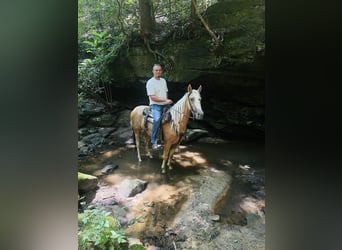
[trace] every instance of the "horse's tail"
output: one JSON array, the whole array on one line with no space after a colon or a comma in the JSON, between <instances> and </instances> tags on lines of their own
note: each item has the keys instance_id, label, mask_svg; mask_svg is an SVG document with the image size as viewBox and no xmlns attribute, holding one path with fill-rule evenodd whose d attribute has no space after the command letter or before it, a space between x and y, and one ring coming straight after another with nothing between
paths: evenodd
<instances>
[{"instance_id":1,"label":"horse's tail","mask_svg":"<svg viewBox=\"0 0 342 250\"><path fill-rule=\"evenodd\" d=\"M130 123L133 133L133 139L136 146L137 140L136 142L136 137L140 136L141 132L146 132L147 128L147 116L149 107L144 105L143 105L135 107L131 112L130 117Z\"/></svg>"},{"instance_id":2,"label":"horse's tail","mask_svg":"<svg viewBox=\"0 0 342 250\"><path fill-rule=\"evenodd\" d=\"M150 113L151 115L151 111L149 107L147 108L145 108L142 113L144 121L143 125L144 124L143 132L147 131L148 117Z\"/></svg>"}]
</instances>

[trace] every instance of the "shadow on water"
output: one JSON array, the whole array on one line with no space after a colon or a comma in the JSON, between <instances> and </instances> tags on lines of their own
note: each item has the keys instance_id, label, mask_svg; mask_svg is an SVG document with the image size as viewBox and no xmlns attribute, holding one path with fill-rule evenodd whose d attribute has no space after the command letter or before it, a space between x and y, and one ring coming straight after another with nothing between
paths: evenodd
<instances>
[{"instance_id":1,"label":"shadow on water","mask_svg":"<svg viewBox=\"0 0 342 250\"><path fill-rule=\"evenodd\" d=\"M161 156L162 152L153 152L154 158L150 159L146 156L142 154L142 162L137 162L137 157L136 150L132 144L112 151L108 151L95 159L91 159L80 164L86 172L98 175L101 168L108 164L115 164L120 167L111 174L100 177L100 181L104 184L110 186L117 186L124 180L128 178L132 179L136 178L144 180L149 183L146 189L141 195L141 204L146 201L156 204L162 201L166 201L171 202L166 206L168 210L171 203L175 208L179 209L181 205L180 203L175 206L170 200L174 198L184 202L184 195L180 198L180 194L185 195L189 193L189 190L199 187L200 183L197 183L192 177L200 175L200 171L206 168L213 168L226 171L232 177L232 181L229 191L218 203L214 209L215 213L220 215L220 221L224 223L242 225L246 225L246 213L258 213L263 212L265 195L264 190L264 147L263 143L257 142L247 142L233 141L235 142L211 143L197 142L193 144L181 145L179 151L175 153L173 163L173 170L167 174L161 174L161 165L162 161ZM177 211L168 211L169 215L168 220L172 220Z\"/></svg>"}]
</instances>

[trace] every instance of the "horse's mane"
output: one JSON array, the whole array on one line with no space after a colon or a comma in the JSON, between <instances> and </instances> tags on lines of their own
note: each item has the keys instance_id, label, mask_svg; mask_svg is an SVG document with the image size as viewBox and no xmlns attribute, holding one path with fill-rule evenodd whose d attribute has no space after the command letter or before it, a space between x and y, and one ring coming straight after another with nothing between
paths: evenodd
<instances>
[{"instance_id":1,"label":"horse's mane","mask_svg":"<svg viewBox=\"0 0 342 250\"><path fill-rule=\"evenodd\" d=\"M179 128L180 122L184 114L186 102L187 100L188 93L189 92L185 93L183 97L174 104L170 109L171 117L172 117L171 126L176 134L178 135L179 133Z\"/></svg>"}]
</instances>

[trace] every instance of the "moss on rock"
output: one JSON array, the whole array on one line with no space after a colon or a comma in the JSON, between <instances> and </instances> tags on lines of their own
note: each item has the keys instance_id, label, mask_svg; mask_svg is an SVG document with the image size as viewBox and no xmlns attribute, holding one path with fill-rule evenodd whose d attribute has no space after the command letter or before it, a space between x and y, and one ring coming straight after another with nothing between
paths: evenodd
<instances>
[{"instance_id":1,"label":"moss on rock","mask_svg":"<svg viewBox=\"0 0 342 250\"><path fill-rule=\"evenodd\" d=\"M94 176L86 174L79 172L78 173L78 189L85 192L95 189L98 183L98 178Z\"/></svg>"}]
</instances>

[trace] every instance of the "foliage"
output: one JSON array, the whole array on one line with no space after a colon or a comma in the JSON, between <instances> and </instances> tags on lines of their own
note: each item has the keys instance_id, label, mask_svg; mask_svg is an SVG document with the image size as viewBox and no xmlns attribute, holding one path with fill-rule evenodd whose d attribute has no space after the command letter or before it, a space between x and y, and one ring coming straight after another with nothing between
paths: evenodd
<instances>
[{"instance_id":1,"label":"foliage","mask_svg":"<svg viewBox=\"0 0 342 250\"><path fill-rule=\"evenodd\" d=\"M136 218L132 218L131 220L127 222L127 227L131 227L133 224L138 223L142 223L142 220L147 216L141 215ZM123 207L119 207L114 213L114 216L117 217L119 216L121 212L127 209L127 207L125 206L121 206ZM150 207L152 206L147 203L144 203L144 207L139 210L141 211L139 211L141 214L147 211L145 209L146 207Z\"/></svg>"},{"instance_id":2,"label":"foliage","mask_svg":"<svg viewBox=\"0 0 342 250\"><path fill-rule=\"evenodd\" d=\"M113 0L103 0L99 1L89 0L78 0L78 36L80 40L85 37L93 31L98 31L107 30L112 34L117 35L121 29L129 29L129 27L136 26L138 18L137 12L138 10L138 5L137 1Z\"/></svg>"},{"instance_id":3,"label":"foliage","mask_svg":"<svg viewBox=\"0 0 342 250\"><path fill-rule=\"evenodd\" d=\"M167 1L157 0L153 0L153 4L155 13L156 21L160 23L165 22L171 25L178 23L182 23L184 24L188 22L190 17L191 9L191 0L182 1L174 0ZM197 0L197 4L199 9L203 11L211 5L217 2L217 0Z\"/></svg>"},{"instance_id":4,"label":"foliage","mask_svg":"<svg viewBox=\"0 0 342 250\"><path fill-rule=\"evenodd\" d=\"M109 85L112 80L108 68L108 64L115 56L123 44L127 41L131 33L137 31L138 27L138 17L137 13L138 7L137 1L129 0L103 0L99 1L89 0L78 0L78 55L79 59L78 66L78 82L79 92L78 99L80 108L83 101L88 97L94 98L104 103L111 103L111 94Z\"/></svg>"},{"instance_id":5,"label":"foliage","mask_svg":"<svg viewBox=\"0 0 342 250\"><path fill-rule=\"evenodd\" d=\"M114 218L109 216L111 214L105 211L98 208L95 208L90 210L88 209L83 212L78 214L78 225L79 229L78 236L78 241L79 245L78 249L83 250L142 250L146 249L142 245L134 244L129 247L128 242L120 223Z\"/></svg>"},{"instance_id":6,"label":"foliage","mask_svg":"<svg viewBox=\"0 0 342 250\"><path fill-rule=\"evenodd\" d=\"M121 250L128 249L128 244L127 239L117 220L109 216L110 213L96 208L91 210L85 210L84 213L79 215L79 231L78 235L79 249L85 250L96 249L94 250L105 249L123 249Z\"/></svg>"},{"instance_id":7,"label":"foliage","mask_svg":"<svg viewBox=\"0 0 342 250\"><path fill-rule=\"evenodd\" d=\"M114 38L105 30L99 33L93 30L89 36L88 40L82 41L85 46L85 51L91 55L91 58L85 59L79 63L79 83L88 85L97 84L100 82L107 82L110 80L108 74L106 74L106 67L108 63L117 51L117 50L121 45L123 41L123 38L119 36Z\"/></svg>"},{"instance_id":8,"label":"foliage","mask_svg":"<svg viewBox=\"0 0 342 250\"><path fill-rule=\"evenodd\" d=\"M111 82L110 75L108 69L108 64L112 59L122 44L124 40L124 36L118 36L114 37L105 30L101 32L92 31L89 36L88 40L83 41L85 52L89 54L92 58L87 58L79 62L78 69L79 103L79 107L85 98L84 90L87 90L87 94L92 93L100 95L104 93L107 99L107 103L112 101L107 97L111 97L110 93L107 93L108 89L105 85Z\"/></svg>"},{"instance_id":9,"label":"foliage","mask_svg":"<svg viewBox=\"0 0 342 250\"><path fill-rule=\"evenodd\" d=\"M130 250L145 250L146 248L141 245L137 244L134 244L130 246L129 249Z\"/></svg>"}]
</instances>

